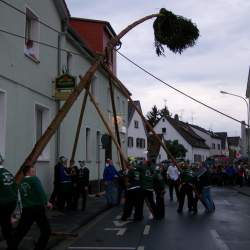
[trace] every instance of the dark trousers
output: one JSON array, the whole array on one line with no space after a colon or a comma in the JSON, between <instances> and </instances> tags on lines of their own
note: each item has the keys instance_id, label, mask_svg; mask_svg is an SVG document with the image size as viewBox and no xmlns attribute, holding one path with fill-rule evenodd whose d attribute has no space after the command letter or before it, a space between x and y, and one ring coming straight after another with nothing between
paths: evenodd
<instances>
[{"instance_id":1,"label":"dark trousers","mask_svg":"<svg viewBox=\"0 0 250 250\"><path fill-rule=\"evenodd\" d=\"M16 201L5 205L0 205L0 223L2 230L2 234L7 243L8 249L13 249L11 248L13 241L14 237L13 239L11 220L11 216L16 206Z\"/></svg>"},{"instance_id":2,"label":"dark trousers","mask_svg":"<svg viewBox=\"0 0 250 250\"><path fill-rule=\"evenodd\" d=\"M190 211L193 210L193 189L192 185L186 183L182 185L180 189L179 201L179 205L178 210L179 211L181 212L183 209L184 204L185 200L185 196L187 196L188 202L188 207Z\"/></svg>"},{"instance_id":3,"label":"dark trousers","mask_svg":"<svg viewBox=\"0 0 250 250\"><path fill-rule=\"evenodd\" d=\"M169 179L169 184L168 182L169 188L170 201L171 200L173 200L173 189L175 189L175 193L176 193L177 200L179 200L179 182L177 179L176 181Z\"/></svg>"},{"instance_id":4,"label":"dark trousers","mask_svg":"<svg viewBox=\"0 0 250 250\"><path fill-rule=\"evenodd\" d=\"M79 191L81 196L82 196L82 205L81 210L84 211L86 207L87 198L88 192L85 188L86 187L81 187Z\"/></svg>"},{"instance_id":5,"label":"dark trousers","mask_svg":"<svg viewBox=\"0 0 250 250\"><path fill-rule=\"evenodd\" d=\"M23 208L21 216L15 235L15 244L16 248L12 248L16 250L19 244L27 233L34 222L36 222L36 223L40 230L40 236L36 244L34 249L37 250L43 250L45 249L51 233L50 225L45 212L45 208L42 206L34 206L36 207L24 208Z\"/></svg>"},{"instance_id":6,"label":"dark trousers","mask_svg":"<svg viewBox=\"0 0 250 250\"><path fill-rule=\"evenodd\" d=\"M156 196L156 219L161 219L165 217L165 211L164 196L164 192L155 191L157 192L155 192Z\"/></svg>"},{"instance_id":7,"label":"dark trousers","mask_svg":"<svg viewBox=\"0 0 250 250\"><path fill-rule=\"evenodd\" d=\"M143 201L145 200L146 203L154 217L156 216L156 204L155 204L153 191L143 189L142 193L143 195Z\"/></svg>"},{"instance_id":8,"label":"dark trousers","mask_svg":"<svg viewBox=\"0 0 250 250\"><path fill-rule=\"evenodd\" d=\"M141 220L142 218L143 203L142 196L142 192L140 188L134 188L136 189L127 190L125 194L125 201L123 213L122 218L122 220L125 220L131 216L133 208L135 209L134 216L134 220Z\"/></svg>"},{"instance_id":9,"label":"dark trousers","mask_svg":"<svg viewBox=\"0 0 250 250\"><path fill-rule=\"evenodd\" d=\"M72 199L72 183L70 182L66 183L61 183L58 189L58 208L59 210L63 210L65 207L66 204L67 208L71 208L72 204L71 205Z\"/></svg>"}]
</instances>

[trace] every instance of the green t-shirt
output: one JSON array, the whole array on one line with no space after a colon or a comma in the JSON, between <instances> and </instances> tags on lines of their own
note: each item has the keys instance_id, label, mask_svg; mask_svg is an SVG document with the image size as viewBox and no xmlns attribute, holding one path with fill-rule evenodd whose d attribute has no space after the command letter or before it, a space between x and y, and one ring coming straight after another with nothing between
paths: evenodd
<instances>
[{"instance_id":1,"label":"green t-shirt","mask_svg":"<svg viewBox=\"0 0 250 250\"><path fill-rule=\"evenodd\" d=\"M17 201L17 185L14 178L12 174L4 168L2 167L0 167L0 205L4 205L12 202Z\"/></svg>"},{"instance_id":2,"label":"green t-shirt","mask_svg":"<svg viewBox=\"0 0 250 250\"><path fill-rule=\"evenodd\" d=\"M151 190L152 192L153 188L154 175L154 171L153 167L149 166L146 166L142 165L144 166L139 166L138 169L140 171L141 175L141 184L142 188L146 190Z\"/></svg>"},{"instance_id":3,"label":"green t-shirt","mask_svg":"<svg viewBox=\"0 0 250 250\"><path fill-rule=\"evenodd\" d=\"M23 208L26 208L36 206L44 206L47 202L47 198L41 183L37 176L27 176L25 177L24 177L20 185L20 191L22 203Z\"/></svg>"}]
</instances>

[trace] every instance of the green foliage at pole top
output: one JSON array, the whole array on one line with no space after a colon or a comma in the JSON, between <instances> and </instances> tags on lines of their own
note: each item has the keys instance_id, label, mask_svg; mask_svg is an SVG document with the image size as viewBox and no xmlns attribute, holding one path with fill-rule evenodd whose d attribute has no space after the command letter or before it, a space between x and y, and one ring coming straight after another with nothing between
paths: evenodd
<instances>
[{"instance_id":1,"label":"green foliage at pole top","mask_svg":"<svg viewBox=\"0 0 250 250\"><path fill-rule=\"evenodd\" d=\"M181 54L183 50L194 45L196 40L199 36L199 31L195 24L191 21L181 16L178 16L167 10L163 8L160 10L160 14L155 20L153 25L155 38L155 45L157 56L164 55L164 45L166 45L172 52L177 53L177 52Z\"/></svg>"}]
</instances>

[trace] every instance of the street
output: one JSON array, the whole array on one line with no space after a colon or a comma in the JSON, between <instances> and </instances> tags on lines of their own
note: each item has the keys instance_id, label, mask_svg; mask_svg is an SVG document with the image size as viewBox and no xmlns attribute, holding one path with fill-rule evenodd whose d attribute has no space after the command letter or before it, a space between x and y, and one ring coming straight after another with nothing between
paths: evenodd
<instances>
[{"instance_id":1,"label":"street","mask_svg":"<svg viewBox=\"0 0 250 250\"><path fill-rule=\"evenodd\" d=\"M250 197L245 196L240 194L235 190L224 188L213 188L212 192L216 207L215 213L211 214L204 213L204 209L200 203L198 214L194 215L188 213L187 207L181 215L176 212L177 203L168 201L168 192L166 195L166 216L164 220L158 221L152 219L147 209L144 212L144 220L140 222L129 221L125 222L119 220L122 211L122 207L117 207L106 212L84 227L79 231L77 239L65 241L52 250L67 249L84 249L89 250L93 249L108 250L166 250L182 250L190 249L194 250L198 249L209 250L215 249L222 250L248 250L250 243L249 224L250 226Z\"/></svg>"}]
</instances>

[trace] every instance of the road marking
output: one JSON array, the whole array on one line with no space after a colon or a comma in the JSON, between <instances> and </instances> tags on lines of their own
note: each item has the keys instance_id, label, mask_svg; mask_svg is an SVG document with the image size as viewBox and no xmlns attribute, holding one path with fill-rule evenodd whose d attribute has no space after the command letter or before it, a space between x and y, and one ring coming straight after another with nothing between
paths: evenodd
<instances>
[{"instance_id":1,"label":"road marking","mask_svg":"<svg viewBox=\"0 0 250 250\"><path fill-rule=\"evenodd\" d=\"M106 228L103 230L110 231L118 231L116 235L119 236L125 235L123 234L125 233L127 229L125 228Z\"/></svg>"},{"instance_id":2,"label":"road marking","mask_svg":"<svg viewBox=\"0 0 250 250\"><path fill-rule=\"evenodd\" d=\"M69 247L68 249L86 249L101 250L136 250L136 248L134 247ZM144 247L140 249L138 247L137 250L144 250Z\"/></svg>"},{"instance_id":3,"label":"road marking","mask_svg":"<svg viewBox=\"0 0 250 250\"><path fill-rule=\"evenodd\" d=\"M219 250L230 250L226 243L222 240L216 230L210 230L210 233L215 243Z\"/></svg>"},{"instance_id":4,"label":"road marking","mask_svg":"<svg viewBox=\"0 0 250 250\"><path fill-rule=\"evenodd\" d=\"M121 219L122 215L120 214L116 216L115 219L118 219L116 220Z\"/></svg>"},{"instance_id":5,"label":"road marking","mask_svg":"<svg viewBox=\"0 0 250 250\"><path fill-rule=\"evenodd\" d=\"M150 225L146 225L144 229L143 235L144 234L145 235L149 235L150 229Z\"/></svg>"},{"instance_id":6,"label":"road marking","mask_svg":"<svg viewBox=\"0 0 250 250\"><path fill-rule=\"evenodd\" d=\"M125 225L129 223L131 223L131 221L113 221L113 222L116 227L120 227Z\"/></svg>"},{"instance_id":7,"label":"road marking","mask_svg":"<svg viewBox=\"0 0 250 250\"><path fill-rule=\"evenodd\" d=\"M229 201L225 200L223 200L225 205L231 205L231 203Z\"/></svg>"},{"instance_id":8,"label":"road marking","mask_svg":"<svg viewBox=\"0 0 250 250\"><path fill-rule=\"evenodd\" d=\"M144 250L144 246L140 246L136 249L139 250Z\"/></svg>"}]
</instances>

